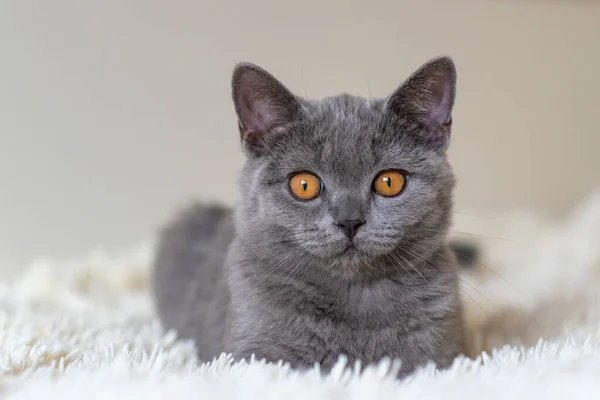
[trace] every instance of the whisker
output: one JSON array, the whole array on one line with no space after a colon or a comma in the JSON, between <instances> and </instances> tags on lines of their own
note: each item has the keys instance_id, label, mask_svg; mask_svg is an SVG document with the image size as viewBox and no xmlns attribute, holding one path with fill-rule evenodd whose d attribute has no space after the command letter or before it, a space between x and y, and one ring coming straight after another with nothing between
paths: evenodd
<instances>
[{"instance_id":1,"label":"whisker","mask_svg":"<svg viewBox=\"0 0 600 400\"><path fill-rule=\"evenodd\" d=\"M491 220L495 220L499 219L497 217L487 216L470 213L463 212L457 211L452 211L453 214L461 215L479 218Z\"/></svg>"},{"instance_id":2,"label":"whisker","mask_svg":"<svg viewBox=\"0 0 600 400\"><path fill-rule=\"evenodd\" d=\"M412 276L412 275L409 270L407 270L405 266L397 259L395 257L393 253L389 253L389 257L390 256L395 259L405 272L410 276ZM400 273L400 270L399 270L394 262L392 262L392 264L398 273Z\"/></svg>"},{"instance_id":3,"label":"whisker","mask_svg":"<svg viewBox=\"0 0 600 400\"><path fill-rule=\"evenodd\" d=\"M258 282L258 284L263 282L273 273L277 270L284 266L285 264L293 258L293 256L287 256L277 262L274 266L269 268L267 272L261 278Z\"/></svg>"},{"instance_id":4,"label":"whisker","mask_svg":"<svg viewBox=\"0 0 600 400\"><path fill-rule=\"evenodd\" d=\"M430 286L431 286L430 282L426 279L424 275L406 258L400 254L396 254L397 256L402 258L406 263L408 263L412 270L416 271L426 283ZM393 254L395 253L390 253Z\"/></svg>"},{"instance_id":5,"label":"whisker","mask_svg":"<svg viewBox=\"0 0 600 400\"><path fill-rule=\"evenodd\" d=\"M292 268L291 268L289 273L287 275L282 281L282 286L286 286L290 284L292 279L292 277L297 268L299 268L301 264L302 263L296 262Z\"/></svg>"},{"instance_id":6,"label":"whisker","mask_svg":"<svg viewBox=\"0 0 600 400\"><path fill-rule=\"evenodd\" d=\"M480 262L477 261L474 263L485 268L507 284L519 294L520 296L525 297L525 296L521 290L520 290L513 284L505 278L499 274L490 267ZM441 257L450 262L452 262L452 260L451 260L442 254L438 253L439 252L435 252L433 253ZM424 249L428 250L428 248L424 246L417 243L411 243Z\"/></svg>"},{"instance_id":7,"label":"whisker","mask_svg":"<svg viewBox=\"0 0 600 400\"><path fill-rule=\"evenodd\" d=\"M519 246L519 243L509 238L495 236L484 234L475 233L462 231L448 230L449 233L460 235L465 235L473 237L480 237L492 239L505 241ZM410 230L417 232L440 232L440 229L431 229L415 227L411 227Z\"/></svg>"},{"instance_id":8,"label":"whisker","mask_svg":"<svg viewBox=\"0 0 600 400\"><path fill-rule=\"evenodd\" d=\"M427 261L423 258L414 252L406 248L402 249L424 263L435 271L439 273L441 271L436 268L433 264ZM457 280L458 280L465 285L489 302L493 307L494 303L492 301L476 289L474 287L463 280L456 274L454 274ZM468 296L471 300L475 302L480 309L485 313L485 312L479 303L472 297L467 293L463 291L464 294ZM440 255L440 254L434 251L434 254Z\"/></svg>"},{"instance_id":9,"label":"whisker","mask_svg":"<svg viewBox=\"0 0 600 400\"><path fill-rule=\"evenodd\" d=\"M249 246L255 249L275 249L279 246L284 245L300 245L305 244L313 240L311 239L284 239L282 240L269 242L253 243L249 244L247 243L239 243L238 245L234 245L231 242L227 247L231 249L242 248Z\"/></svg>"}]
</instances>

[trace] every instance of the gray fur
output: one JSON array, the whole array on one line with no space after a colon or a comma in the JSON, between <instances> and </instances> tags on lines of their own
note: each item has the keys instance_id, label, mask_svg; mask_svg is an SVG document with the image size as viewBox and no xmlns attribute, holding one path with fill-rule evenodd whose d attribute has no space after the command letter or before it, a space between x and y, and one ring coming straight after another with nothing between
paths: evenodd
<instances>
[{"instance_id":1,"label":"gray fur","mask_svg":"<svg viewBox=\"0 0 600 400\"><path fill-rule=\"evenodd\" d=\"M344 94L319 101L309 101L295 96L266 71L250 64L238 64L233 75L233 96L239 121L241 139L247 156L239 181L239 203L234 212L217 205L195 205L185 210L161 232L155 265L154 290L158 312L165 327L177 330L182 337L195 338L200 358L207 361L226 351L238 359L254 356L269 361L283 360L299 368L319 363L326 372L342 354L365 365L387 356L402 359L401 376L432 360L443 369L463 350L456 267L445 240L451 217L454 178L445 153L449 140L456 77L452 60L440 57L424 65L387 99L369 100ZM324 181L324 191L315 200L301 201L289 194L288 177L296 171L312 171ZM381 170L395 169L406 171L407 186L397 197L386 198L372 192L372 181ZM350 240L337 225L340 220L359 218L366 221Z\"/></svg>"}]
</instances>

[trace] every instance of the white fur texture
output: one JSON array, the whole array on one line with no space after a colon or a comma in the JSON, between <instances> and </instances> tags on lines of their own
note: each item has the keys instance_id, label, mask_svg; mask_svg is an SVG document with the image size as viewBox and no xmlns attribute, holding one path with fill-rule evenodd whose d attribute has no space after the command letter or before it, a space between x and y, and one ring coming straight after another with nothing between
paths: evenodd
<instances>
[{"instance_id":1,"label":"white fur texture","mask_svg":"<svg viewBox=\"0 0 600 400\"><path fill-rule=\"evenodd\" d=\"M600 198L593 196L564 223L548 224L530 214L498 219L462 218L455 226L455 235L466 235L485 247L483 264L462 275L467 319L469 353L478 358L457 360L453 368L442 373L427 367L403 382L394 381L386 373L395 365L385 362L359 376L344 367L343 360L330 376L322 378L315 372L300 374L289 371L286 367L259 363L234 364L225 356L209 365L196 365L192 343L176 342L173 334L162 335L148 295L148 264L151 254L143 249L124 258L113 258L97 255L71 263L36 262L15 281L0 286L0 397L8 399L60 398L65 399L311 399L518 399L589 399L600 397Z\"/></svg>"}]
</instances>

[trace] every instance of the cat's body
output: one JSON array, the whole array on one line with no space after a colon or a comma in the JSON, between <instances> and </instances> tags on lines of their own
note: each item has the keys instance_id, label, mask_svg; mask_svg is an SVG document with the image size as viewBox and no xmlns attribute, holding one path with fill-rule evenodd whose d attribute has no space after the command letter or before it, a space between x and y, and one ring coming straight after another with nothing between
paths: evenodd
<instances>
[{"instance_id":1,"label":"cat's body","mask_svg":"<svg viewBox=\"0 0 600 400\"><path fill-rule=\"evenodd\" d=\"M165 327L177 330L181 336L195 339L200 359L209 360L226 351L238 359L251 357L291 363L295 367L308 367L318 363L327 371L342 354L365 365L389 357L402 360L402 376L429 361L446 368L462 350L460 312L456 270L445 240L451 214L451 193L455 182L445 154L450 132L450 112L454 99L454 68L451 60L443 58L427 63L388 99L369 100L343 95L316 102L295 97L265 71L250 65L240 65L233 74L234 100L240 121L240 131L248 156L239 181L239 203L234 214L221 206L196 205L189 208L163 230L157 251L154 287L159 313ZM301 181L305 192L312 178L321 183L310 197L298 198L291 179L300 173L309 177ZM383 195L375 186L381 176L393 190L390 176L406 179L397 193Z\"/></svg>"}]
</instances>

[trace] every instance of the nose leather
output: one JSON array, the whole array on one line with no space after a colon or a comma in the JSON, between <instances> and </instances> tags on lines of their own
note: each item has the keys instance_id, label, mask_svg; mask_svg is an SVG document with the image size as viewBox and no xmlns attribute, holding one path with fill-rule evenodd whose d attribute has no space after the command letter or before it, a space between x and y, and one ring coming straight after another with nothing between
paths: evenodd
<instances>
[{"instance_id":1,"label":"nose leather","mask_svg":"<svg viewBox=\"0 0 600 400\"><path fill-rule=\"evenodd\" d=\"M348 238L352 239L355 235L359 227L365 223L365 221L361 219L348 219L346 220L342 220L337 222L337 226L343 229L345 233Z\"/></svg>"}]
</instances>

